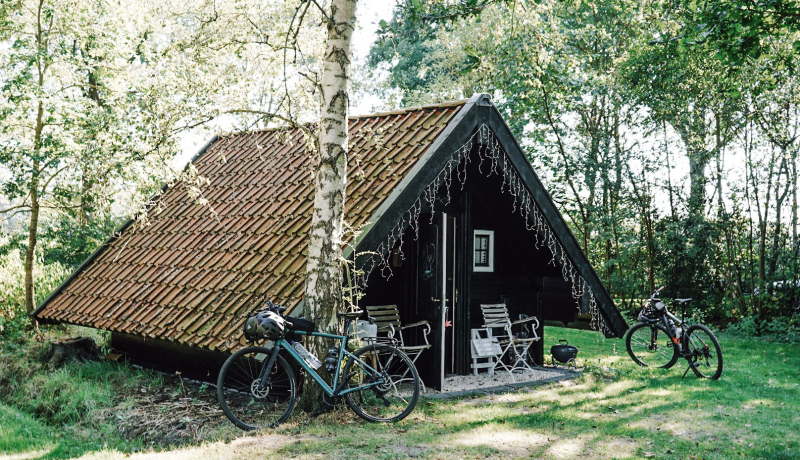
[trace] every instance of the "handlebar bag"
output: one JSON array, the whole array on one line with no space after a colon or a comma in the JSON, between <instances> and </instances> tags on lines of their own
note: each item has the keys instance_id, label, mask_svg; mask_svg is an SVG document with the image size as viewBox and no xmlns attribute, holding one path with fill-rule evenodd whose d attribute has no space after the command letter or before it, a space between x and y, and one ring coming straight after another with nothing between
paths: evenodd
<instances>
[{"instance_id":1,"label":"handlebar bag","mask_svg":"<svg viewBox=\"0 0 800 460\"><path fill-rule=\"evenodd\" d=\"M311 332L316 331L316 324L312 321L305 318L298 318L287 316L286 319L292 325L290 326L287 322L287 328L292 331Z\"/></svg>"}]
</instances>

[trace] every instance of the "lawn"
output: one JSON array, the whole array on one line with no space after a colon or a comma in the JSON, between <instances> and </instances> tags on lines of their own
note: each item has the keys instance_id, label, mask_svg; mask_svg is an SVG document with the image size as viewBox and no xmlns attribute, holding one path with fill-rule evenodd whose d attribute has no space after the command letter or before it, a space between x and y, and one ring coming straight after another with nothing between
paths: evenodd
<instances>
[{"instance_id":1,"label":"lawn","mask_svg":"<svg viewBox=\"0 0 800 460\"><path fill-rule=\"evenodd\" d=\"M781 344L720 334L726 366L720 381L699 380L690 373L682 380L682 362L671 370L641 369L630 363L621 340L607 340L597 333L550 328L546 329L546 349L562 337L579 346L585 371L581 378L500 395L481 395L449 401L422 400L416 411L404 421L393 425L368 425L345 410L337 411L313 420L298 413L285 426L262 433L233 433L214 439L212 432L203 442L171 448L154 446L137 453L142 444L106 439L108 447L64 427L47 426L12 408L0 406L0 459L69 458L155 458L178 459L257 458L394 459L417 458L443 459L484 458L592 458L726 459L737 458L800 459L800 344Z\"/></svg>"}]
</instances>

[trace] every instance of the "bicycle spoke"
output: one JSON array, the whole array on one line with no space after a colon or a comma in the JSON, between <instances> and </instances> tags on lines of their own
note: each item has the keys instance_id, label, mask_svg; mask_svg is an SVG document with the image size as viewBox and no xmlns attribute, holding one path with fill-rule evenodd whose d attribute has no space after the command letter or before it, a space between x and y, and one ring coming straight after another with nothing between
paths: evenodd
<instances>
[{"instance_id":1,"label":"bicycle spoke","mask_svg":"<svg viewBox=\"0 0 800 460\"><path fill-rule=\"evenodd\" d=\"M358 350L345 366L345 374L355 373L349 384L350 388L372 384L373 386L346 394L346 402L359 416L370 421L397 421L405 417L413 410L419 396L420 385L416 370L408 357L398 350L392 347L384 345L373 345ZM392 373L400 368L400 376L409 372L412 376L404 386L400 380L392 378ZM369 364L378 372L370 371L358 363L357 358Z\"/></svg>"},{"instance_id":2,"label":"bicycle spoke","mask_svg":"<svg viewBox=\"0 0 800 460\"><path fill-rule=\"evenodd\" d=\"M295 398L294 378L291 369L282 357L276 357L265 383L260 382L262 366L266 365L267 361L257 358L271 352L263 347L250 347L239 351L230 357L223 366L219 376L217 388L218 398L226 416L240 428L249 429L276 425L286 420L293 409Z\"/></svg>"},{"instance_id":3,"label":"bicycle spoke","mask_svg":"<svg viewBox=\"0 0 800 460\"><path fill-rule=\"evenodd\" d=\"M659 325L651 325L642 323L638 323L631 328L626 337L626 344L627 350L632 359L638 364L644 366L669 368L674 364L678 357L677 352L663 326Z\"/></svg>"},{"instance_id":4,"label":"bicycle spoke","mask_svg":"<svg viewBox=\"0 0 800 460\"><path fill-rule=\"evenodd\" d=\"M718 379L721 375L723 366L722 361L722 353L718 341L711 331L707 327L700 325L692 325L687 332L687 351L693 372L699 377L714 379Z\"/></svg>"}]
</instances>

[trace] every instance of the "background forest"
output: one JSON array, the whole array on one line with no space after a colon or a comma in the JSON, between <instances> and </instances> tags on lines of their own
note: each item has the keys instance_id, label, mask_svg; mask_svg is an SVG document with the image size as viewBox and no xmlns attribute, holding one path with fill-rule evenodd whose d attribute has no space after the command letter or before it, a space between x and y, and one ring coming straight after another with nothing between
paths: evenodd
<instances>
[{"instance_id":1,"label":"background forest","mask_svg":"<svg viewBox=\"0 0 800 460\"><path fill-rule=\"evenodd\" d=\"M779 335L786 340L800 340L800 267L798 263L798 148L800 93L795 69L800 40L795 18L800 16L793 2L706 2L602 0L594 1L401 1L390 18L380 23L377 38L354 74L355 100L368 101L378 110L465 98L476 92L490 93L622 311L633 312L656 286L666 285L670 297L694 297L693 315L753 335ZM0 12L0 213L0 335L28 327L24 316L128 217L159 206L156 192L164 182L183 187L202 205L203 178L174 165L181 137L204 128L212 131L249 129L316 117L314 94L325 27L313 11L283 2L21 0L1 3Z\"/></svg>"}]
</instances>

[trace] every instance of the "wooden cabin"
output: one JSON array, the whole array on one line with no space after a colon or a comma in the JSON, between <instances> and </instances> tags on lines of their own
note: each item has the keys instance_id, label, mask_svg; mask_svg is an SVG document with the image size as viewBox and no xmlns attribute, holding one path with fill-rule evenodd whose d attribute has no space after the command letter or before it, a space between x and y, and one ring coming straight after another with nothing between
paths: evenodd
<instances>
[{"instance_id":1,"label":"wooden cabin","mask_svg":"<svg viewBox=\"0 0 800 460\"><path fill-rule=\"evenodd\" d=\"M445 375L470 373L470 329L483 326L480 304L505 302L513 318L521 314L537 316L544 323L601 330L608 336L622 337L627 325L488 95L481 94L467 100L349 118L351 142L345 220L355 228L363 227L355 253L374 252L355 261L364 272L362 305L397 305L404 324L426 319L431 324L433 345L417 363L426 385L440 389ZM312 162L302 133L288 128L241 133L213 139L192 161L199 174L210 181L201 191L218 217L213 218L209 206L199 206L179 187L164 190L162 211L149 213L149 227L126 223L32 313L41 322L63 322L112 331L112 346L139 362L180 369L198 376L212 377L228 354L246 344L241 329L247 314L269 299L289 307L292 315L302 314L307 240L313 202ZM544 337L533 349L535 360L542 361Z\"/></svg>"}]
</instances>

